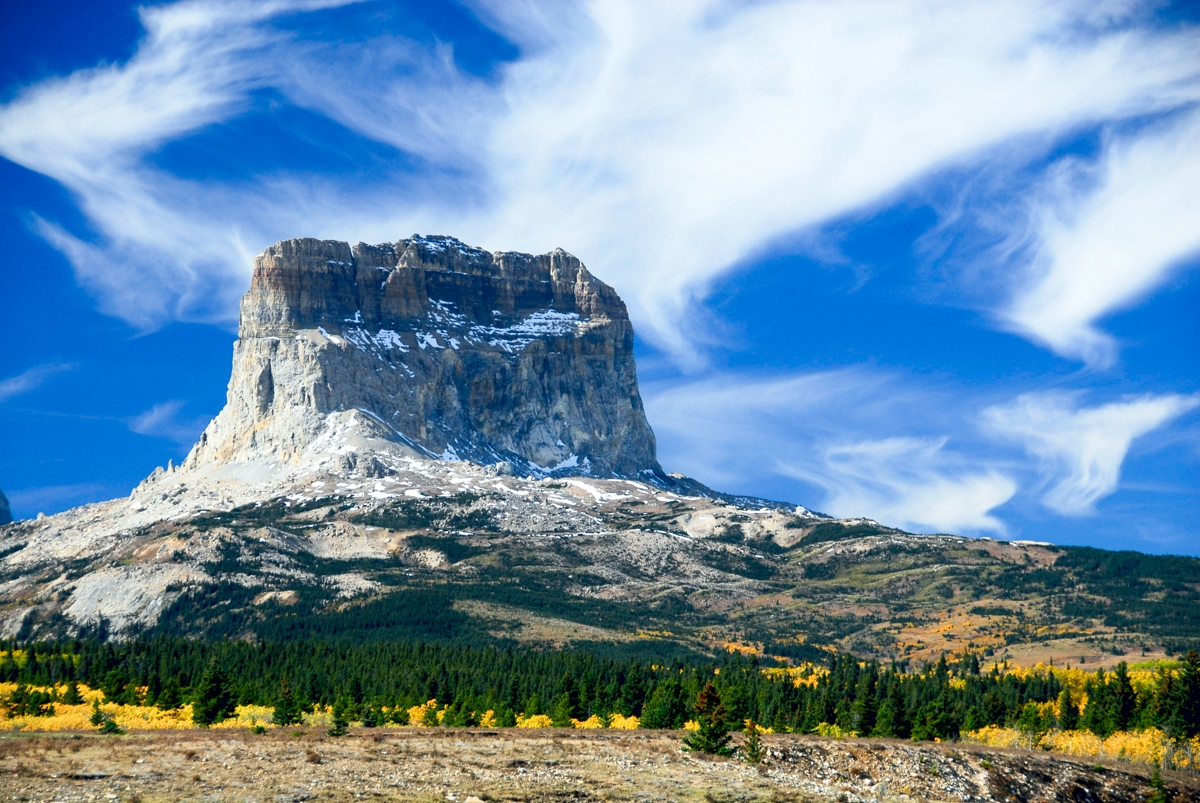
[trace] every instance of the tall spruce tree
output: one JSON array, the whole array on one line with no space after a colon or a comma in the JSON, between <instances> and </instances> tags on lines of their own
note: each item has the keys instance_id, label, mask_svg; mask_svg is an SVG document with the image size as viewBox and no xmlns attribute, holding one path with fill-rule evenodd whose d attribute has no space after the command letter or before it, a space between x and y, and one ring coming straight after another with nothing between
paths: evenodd
<instances>
[{"instance_id":1,"label":"tall spruce tree","mask_svg":"<svg viewBox=\"0 0 1200 803\"><path fill-rule=\"evenodd\" d=\"M232 715L236 708L236 697L228 677L214 656L210 661L196 686L193 696L193 720L197 725L206 726L220 722Z\"/></svg>"},{"instance_id":2,"label":"tall spruce tree","mask_svg":"<svg viewBox=\"0 0 1200 803\"><path fill-rule=\"evenodd\" d=\"M274 724L284 726L299 723L301 719L301 712L294 695L286 678L281 681L280 690L273 709L272 720Z\"/></svg>"},{"instance_id":3,"label":"tall spruce tree","mask_svg":"<svg viewBox=\"0 0 1200 803\"><path fill-rule=\"evenodd\" d=\"M1057 710L1058 727L1064 731L1078 730L1080 718L1079 709L1072 696L1069 686L1065 686L1059 696Z\"/></svg>"},{"instance_id":4,"label":"tall spruce tree","mask_svg":"<svg viewBox=\"0 0 1200 803\"><path fill-rule=\"evenodd\" d=\"M675 729L681 727L686 713L682 687L676 678L669 678L658 683L650 698L643 707L642 717L640 718L639 727L649 729Z\"/></svg>"},{"instance_id":5,"label":"tall spruce tree","mask_svg":"<svg viewBox=\"0 0 1200 803\"><path fill-rule=\"evenodd\" d=\"M731 738L727 715L719 694L711 682L707 682L699 694L694 708L698 729L685 736L683 740L686 749L716 755L729 755L733 752L729 745Z\"/></svg>"}]
</instances>

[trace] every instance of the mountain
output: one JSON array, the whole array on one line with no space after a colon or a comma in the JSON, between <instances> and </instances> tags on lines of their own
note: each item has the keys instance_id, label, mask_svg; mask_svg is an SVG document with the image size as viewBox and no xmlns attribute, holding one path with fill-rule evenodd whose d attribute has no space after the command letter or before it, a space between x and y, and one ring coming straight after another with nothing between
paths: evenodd
<instances>
[{"instance_id":1,"label":"mountain","mask_svg":"<svg viewBox=\"0 0 1200 803\"><path fill-rule=\"evenodd\" d=\"M1044 660L1105 665L1129 654L1151 657L1200 645L1200 560L904 532L864 519L836 520L794 505L723 494L660 468L637 388L632 329L620 298L569 254L488 253L447 237L416 237L377 247L306 239L281 242L259 256L242 309L227 402L181 466L156 470L130 496L0 528L0 637L92 634L121 639L145 632L265 639L317 636L342 639L413 638L478 643L602 644L609 650L658 653L729 648L800 659L839 649L882 658L922 660L965 649L1026 664Z\"/></svg>"},{"instance_id":2,"label":"mountain","mask_svg":"<svg viewBox=\"0 0 1200 803\"><path fill-rule=\"evenodd\" d=\"M8 524L12 522L12 517L8 499L0 489L0 526Z\"/></svg>"},{"instance_id":3,"label":"mountain","mask_svg":"<svg viewBox=\"0 0 1200 803\"><path fill-rule=\"evenodd\" d=\"M333 459L332 468L384 476L404 457L463 460L485 465L507 463L521 473L540 476L563 472L601 476L662 477L637 385L632 328L624 305L613 289L593 277L578 260L560 249L540 256L507 252L493 254L446 237L418 237L376 246L304 239L280 242L256 258L251 288L244 298L226 407L205 431L183 468L258 466L313 468L317 461Z\"/></svg>"}]
</instances>

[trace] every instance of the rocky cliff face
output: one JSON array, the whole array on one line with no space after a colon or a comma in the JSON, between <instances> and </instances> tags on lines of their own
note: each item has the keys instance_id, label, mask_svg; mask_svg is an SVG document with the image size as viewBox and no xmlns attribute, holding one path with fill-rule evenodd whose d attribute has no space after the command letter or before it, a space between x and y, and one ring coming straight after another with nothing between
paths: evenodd
<instances>
[{"instance_id":1,"label":"rocky cliff face","mask_svg":"<svg viewBox=\"0 0 1200 803\"><path fill-rule=\"evenodd\" d=\"M2 491L0 491L0 526L8 524L13 521L8 500Z\"/></svg>"},{"instance_id":2,"label":"rocky cliff face","mask_svg":"<svg viewBox=\"0 0 1200 803\"><path fill-rule=\"evenodd\" d=\"M288 467L321 465L373 475L387 473L403 457L463 459L482 464L511 464L519 473L662 477L637 386L631 325L624 305L614 290L592 276L580 261L560 249L541 256L478 250L449 237L416 237L393 244L349 246L346 242L297 239L275 244L256 259L252 286L244 298L226 407L207 429L183 466L186 471L233 465Z\"/></svg>"}]
</instances>

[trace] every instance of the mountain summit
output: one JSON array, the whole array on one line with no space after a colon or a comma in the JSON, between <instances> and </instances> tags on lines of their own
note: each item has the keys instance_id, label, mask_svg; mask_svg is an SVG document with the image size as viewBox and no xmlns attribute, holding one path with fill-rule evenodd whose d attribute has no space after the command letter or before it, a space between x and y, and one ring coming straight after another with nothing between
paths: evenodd
<instances>
[{"instance_id":1,"label":"mountain summit","mask_svg":"<svg viewBox=\"0 0 1200 803\"><path fill-rule=\"evenodd\" d=\"M637 385L632 328L624 304L612 288L592 276L579 260L560 249L544 255L485 251L444 236L416 236L393 244L371 245L309 239L284 240L257 257L250 291L244 296L226 407L209 426L181 468L185 470L333 469L380 477L394 470L396 457L440 458L506 466L526 475L574 474L607 477L665 478L655 456L655 439L645 417Z\"/></svg>"}]
</instances>

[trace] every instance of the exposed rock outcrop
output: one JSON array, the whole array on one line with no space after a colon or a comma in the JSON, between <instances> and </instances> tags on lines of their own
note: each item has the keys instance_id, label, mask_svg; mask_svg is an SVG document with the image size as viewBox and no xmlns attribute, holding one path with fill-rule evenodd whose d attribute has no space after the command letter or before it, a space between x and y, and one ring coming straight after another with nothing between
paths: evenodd
<instances>
[{"instance_id":1,"label":"exposed rock outcrop","mask_svg":"<svg viewBox=\"0 0 1200 803\"><path fill-rule=\"evenodd\" d=\"M0 526L1 526L11 523L13 520L8 499L4 494L2 490L0 490Z\"/></svg>"},{"instance_id":2,"label":"exposed rock outcrop","mask_svg":"<svg viewBox=\"0 0 1200 803\"><path fill-rule=\"evenodd\" d=\"M372 476L387 472L392 457L440 457L489 464L507 463L527 474L571 473L663 479L637 387L632 328L624 305L613 289L593 277L578 259L559 249L541 256L478 250L449 237L418 237L377 246L310 239L287 240L271 247L256 259L252 285L243 302L226 407L205 431L183 467L185 472L234 465L302 467L331 461Z\"/></svg>"}]
</instances>

